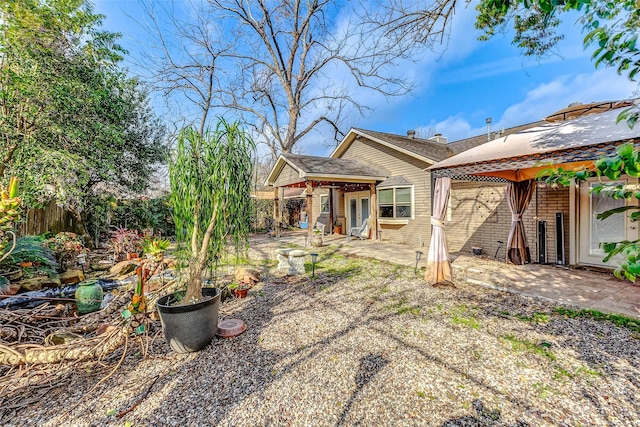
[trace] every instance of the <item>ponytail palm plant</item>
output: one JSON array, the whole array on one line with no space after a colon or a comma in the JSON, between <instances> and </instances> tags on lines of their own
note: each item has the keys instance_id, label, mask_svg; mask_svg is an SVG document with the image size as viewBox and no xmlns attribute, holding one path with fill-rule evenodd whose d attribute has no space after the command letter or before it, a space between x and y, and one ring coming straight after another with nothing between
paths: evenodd
<instances>
[{"instance_id":1,"label":"ponytail palm plant","mask_svg":"<svg viewBox=\"0 0 640 427\"><path fill-rule=\"evenodd\" d=\"M180 256L187 265L185 269L186 293L182 303L196 303L202 300L202 275L210 261L221 256L230 242L236 256L248 243L250 203L250 187L253 169L252 156L256 145L238 122L231 123L221 119L213 130L201 132L191 127L185 128L180 132L175 149L169 161L169 172L173 206L173 213Z\"/></svg>"}]
</instances>

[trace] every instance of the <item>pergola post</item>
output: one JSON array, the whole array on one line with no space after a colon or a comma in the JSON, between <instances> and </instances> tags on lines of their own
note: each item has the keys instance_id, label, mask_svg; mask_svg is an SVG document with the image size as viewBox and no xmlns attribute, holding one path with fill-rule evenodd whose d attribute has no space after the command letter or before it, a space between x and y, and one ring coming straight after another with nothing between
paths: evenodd
<instances>
[{"instance_id":1,"label":"pergola post","mask_svg":"<svg viewBox=\"0 0 640 427\"><path fill-rule=\"evenodd\" d=\"M274 187L274 211L273 215L275 224L274 225L274 229L275 237L280 237L280 220L279 197L279 187Z\"/></svg>"},{"instance_id":2,"label":"pergola post","mask_svg":"<svg viewBox=\"0 0 640 427\"><path fill-rule=\"evenodd\" d=\"M334 196L334 190L333 188L329 188L329 218L330 222L329 227L329 233L327 234L333 234L334 214L334 204L333 200Z\"/></svg>"},{"instance_id":3,"label":"pergola post","mask_svg":"<svg viewBox=\"0 0 640 427\"><path fill-rule=\"evenodd\" d=\"M309 242L313 241L312 240L313 234L313 227L315 223L315 219L312 219L312 206L313 186L311 182L307 181L306 186L306 212L308 224L308 230Z\"/></svg>"},{"instance_id":4,"label":"pergola post","mask_svg":"<svg viewBox=\"0 0 640 427\"><path fill-rule=\"evenodd\" d=\"M376 185L372 182L370 185L370 193L371 215L371 219L370 228L372 231L373 236L371 237L375 240L379 239L378 238L377 219L378 215L377 204L377 198Z\"/></svg>"}]
</instances>

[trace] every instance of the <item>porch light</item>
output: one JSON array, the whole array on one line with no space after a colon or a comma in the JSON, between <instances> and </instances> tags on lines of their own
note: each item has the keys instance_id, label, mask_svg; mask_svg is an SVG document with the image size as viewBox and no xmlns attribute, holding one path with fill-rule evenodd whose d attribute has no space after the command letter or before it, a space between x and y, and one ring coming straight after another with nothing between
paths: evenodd
<instances>
[{"instance_id":1,"label":"porch light","mask_svg":"<svg viewBox=\"0 0 640 427\"><path fill-rule=\"evenodd\" d=\"M317 261L318 257L318 253L311 253L310 256L311 256L312 264L312 278L315 278L315 265Z\"/></svg>"},{"instance_id":2,"label":"porch light","mask_svg":"<svg viewBox=\"0 0 640 427\"><path fill-rule=\"evenodd\" d=\"M414 275L417 275L417 270L418 264L420 260L423 253L424 252L418 251L416 251L416 262L414 270Z\"/></svg>"}]
</instances>

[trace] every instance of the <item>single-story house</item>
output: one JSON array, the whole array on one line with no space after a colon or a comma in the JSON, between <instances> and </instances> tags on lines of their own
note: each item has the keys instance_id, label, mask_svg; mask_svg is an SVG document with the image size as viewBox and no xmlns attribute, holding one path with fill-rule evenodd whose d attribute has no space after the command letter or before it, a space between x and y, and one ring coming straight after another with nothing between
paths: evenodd
<instances>
[{"instance_id":1,"label":"single-story house","mask_svg":"<svg viewBox=\"0 0 640 427\"><path fill-rule=\"evenodd\" d=\"M335 231L335 226L339 226L341 234L347 234L352 227L359 227L368 220L370 228L369 238L404 243L415 246L427 246L430 238L431 196L433 182L427 168L455 154L488 141L486 135L450 143L441 134L425 139L416 137L415 132L409 130L406 136L352 128L329 157L306 156L287 153L281 155L272 169L265 183L274 187L276 206L274 216L278 224L281 209L279 205L289 188L305 188L307 217L312 225L317 221L326 225L326 232ZM503 136L542 123L538 122L499 131Z\"/></svg>"},{"instance_id":2,"label":"single-story house","mask_svg":"<svg viewBox=\"0 0 640 427\"><path fill-rule=\"evenodd\" d=\"M278 158L265 183L274 187L276 203L284 188L305 187L307 215L312 223L319 221L327 225L340 224L344 235L352 227L358 227L369 217L370 238L404 243L414 246L429 246L432 233L434 199L437 195L436 177L450 177L450 195L442 215L448 249L454 252L471 252L471 247L481 247L485 255L505 260L508 253L507 242L513 218L506 195L506 183L513 179L523 180L535 178L535 172L550 163L572 164L576 167L587 165L596 158L611 152L617 145L640 137L640 127L631 130L624 122L615 124L621 107L633 105L628 101L571 105L540 121L449 143L440 135L425 139L419 138L411 130L405 136L352 128L329 157L304 156L285 153ZM612 200L588 195L589 184L551 189L537 183L531 187L529 206L519 217L529 242L531 261L545 263L602 265L601 252L594 248L598 243L624 231L626 238L637 234L633 224L595 224L592 220L597 213L611 206ZM518 150L511 150L512 142L531 140L539 141Z\"/></svg>"}]
</instances>

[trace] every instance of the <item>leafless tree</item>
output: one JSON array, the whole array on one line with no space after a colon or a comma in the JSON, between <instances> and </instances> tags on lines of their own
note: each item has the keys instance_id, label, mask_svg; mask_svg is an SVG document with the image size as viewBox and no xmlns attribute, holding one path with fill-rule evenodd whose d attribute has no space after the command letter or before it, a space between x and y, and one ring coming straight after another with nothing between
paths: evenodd
<instances>
[{"instance_id":1,"label":"leafless tree","mask_svg":"<svg viewBox=\"0 0 640 427\"><path fill-rule=\"evenodd\" d=\"M151 53L158 85L166 95L180 94L179 98L188 102L198 109L200 129L204 129L210 114L234 114L250 125L275 158L280 152L291 152L301 139L320 126L329 126L336 141L343 136L343 119L353 112L364 114L368 110L362 88L388 97L406 94L411 87L411 82L401 76L397 66L411 58L415 43L410 39L393 37L375 21L360 19L368 14L342 10L334 0L284 0L275 2L263 0L209 0L205 3L191 3L192 11L187 18L177 18L185 13L165 8L161 17L152 2L146 4L158 51Z\"/></svg>"},{"instance_id":2,"label":"leafless tree","mask_svg":"<svg viewBox=\"0 0 640 427\"><path fill-rule=\"evenodd\" d=\"M457 6L467 7L471 0L381 0L372 7L363 9L361 20L369 25L377 26L384 30L384 36L398 43L413 43L431 47L443 43L448 35L451 21Z\"/></svg>"}]
</instances>

